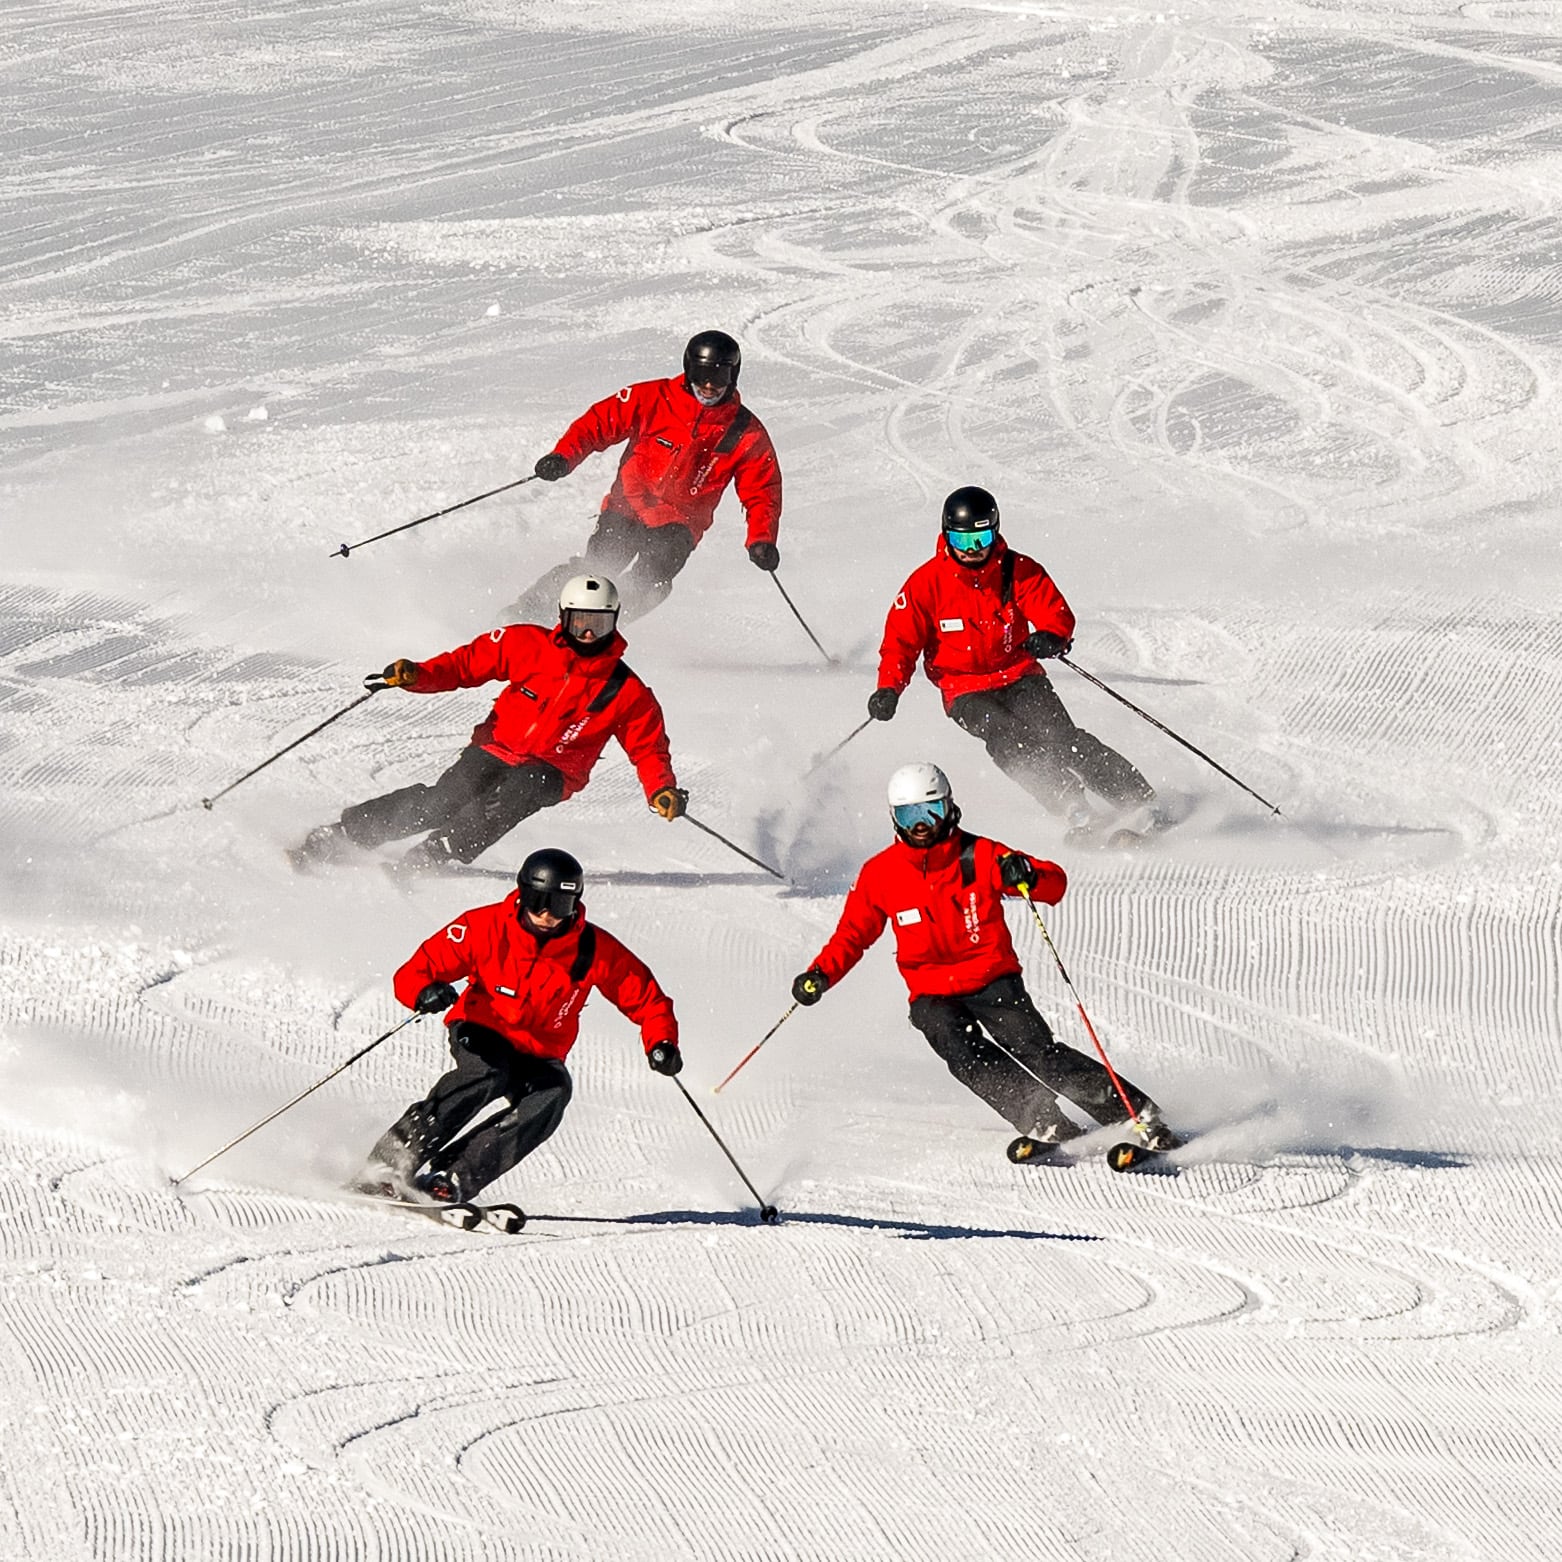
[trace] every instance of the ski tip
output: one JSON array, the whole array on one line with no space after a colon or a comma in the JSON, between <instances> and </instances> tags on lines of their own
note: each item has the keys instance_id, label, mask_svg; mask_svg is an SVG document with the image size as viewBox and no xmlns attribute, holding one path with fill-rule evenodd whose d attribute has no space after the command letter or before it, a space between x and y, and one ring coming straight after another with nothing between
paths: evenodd
<instances>
[{"instance_id":1,"label":"ski tip","mask_svg":"<svg viewBox=\"0 0 1562 1562\"><path fill-rule=\"evenodd\" d=\"M771 1203L761 1206L760 1213L761 1223L768 1225L775 1225L779 1223L780 1213L777 1207Z\"/></svg>"},{"instance_id":2,"label":"ski tip","mask_svg":"<svg viewBox=\"0 0 1562 1562\"><path fill-rule=\"evenodd\" d=\"M1115 1171L1127 1171L1139 1164L1152 1153L1142 1145L1124 1142L1112 1146L1106 1153L1107 1164Z\"/></svg>"}]
</instances>

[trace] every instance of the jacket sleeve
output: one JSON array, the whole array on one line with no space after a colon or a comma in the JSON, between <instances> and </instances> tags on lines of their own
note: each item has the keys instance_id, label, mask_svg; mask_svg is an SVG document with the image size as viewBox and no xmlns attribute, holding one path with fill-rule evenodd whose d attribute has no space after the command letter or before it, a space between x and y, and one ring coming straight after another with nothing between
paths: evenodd
<instances>
[{"instance_id":1,"label":"jacket sleeve","mask_svg":"<svg viewBox=\"0 0 1562 1562\"><path fill-rule=\"evenodd\" d=\"M640 408L642 386L631 385L592 405L567 428L554 447L556 453L564 456L572 470L589 455L600 452L629 437Z\"/></svg>"},{"instance_id":2,"label":"jacket sleeve","mask_svg":"<svg viewBox=\"0 0 1562 1562\"><path fill-rule=\"evenodd\" d=\"M647 1053L660 1042L678 1044L679 1030L672 1002L647 965L617 940L598 927L597 932L597 951L589 979L617 1009L640 1028L643 1047Z\"/></svg>"},{"instance_id":3,"label":"jacket sleeve","mask_svg":"<svg viewBox=\"0 0 1562 1562\"><path fill-rule=\"evenodd\" d=\"M1054 633L1067 640L1072 637L1076 622L1075 616L1061 592L1046 571L1039 565L1027 560L1028 567L1018 570L1015 586L1015 599L1032 629Z\"/></svg>"},{"instance_id":4,"label":"jacket sleeve","mask_svg":"<svg viewBox=\"0 0 1562 1562\"><path fill-rule=\"evenodd\" d=\"M779 462L768 432L760 425L746 442L746 447L734 470L734 486L737 496L745 511L747 526L746 546L751 547L758 542L777 542L782 504L782 477Z\"/></svg>"},{"instance_id":5,"label":"jacket sleeve","mask_svg":"<svg viewBox=\"0 0 1562 1562\"><path fill-rule=\"evenodd\" d=\"M533 626L516 625L499 628L483 635L466 645L419 663L419 676L411 691L417 693L436 693L474 686L510 676L511 659L520 656L524 661L528 631L535 633Z\"/></svg>"},{"instance_id":6,"label":"jacket sleeve","mask_svg":"<svg viewBox=\"0 0 1562 1562\"><path fill-rule=\"evenodd\" d=\"M887 921L886 913L878 906L864 886L865 869L849 891L836 931L811 964L821 971L833 986L851 970L882 933Z\"/></svg>"},{"instance_id":7,"label":"jacket sleeve","mask_svg":"<svg viewBox=\"0 0 1562 1562\"><path fill-rule=\"evenodd\" d=\"M398 1001L409 1009L415 1007L417 997L430 982L452 982L471 977L475 968L474 940L481 934L478 924L481 909L467 912L426 940L396 972L393 979L393 990Z\"/></svg>"},{"instance_id":8,"label":"jacket sleeve","mask_svg":"<svg viewBox=\"0 0 1562 1562\"><path fill-rule=\"evenodd\" d=\"M1027 853L1021 853L1031 865L1032 873L1030 883L1031 899L1053 906L1060 902L1067 888L1067 877L1063 868L1050 860L1039 858ZM990 869L993 885L1004 895L1018 898L1018 889L1003 885L998 867L999 860L1010 853L1012 849L994 841Z\"/></svg>"},{"instance_id":9,"label":"jacket sleeve","mask_svg":"<svg viewBox=\"0 0 1562 1562\"><path fill-rule=\"evenodd\" d=\"M677 786L676 777L670 761L670 746L660 705L650 688L636 678L625 692L623 711L614 729L614 734L635 767L648 802L663 788Z\"/></svg>"},{"instance_id":10,"label":"jacket sleeve","mask_svg":"<svg viewBox=\"0 0 1562 1562\"><path fill-rule=\"evenodd\" d=\"M898 693L907 687L915 670L918 660L931 642L931 612L917 573L902 586L887 615L881 647L878 686L893 688Z\"/></svg>"}]
</instances>

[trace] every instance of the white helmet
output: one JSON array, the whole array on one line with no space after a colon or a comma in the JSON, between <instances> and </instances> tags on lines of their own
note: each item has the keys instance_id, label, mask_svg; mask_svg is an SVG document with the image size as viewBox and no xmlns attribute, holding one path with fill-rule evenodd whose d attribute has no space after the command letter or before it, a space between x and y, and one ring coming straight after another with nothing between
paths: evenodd
<instances>
[{"instance_id":1,"label":"white helmet","mask_svg":"<svg viewBox=\"0 0 1562 1562\"><path fill-rule=\"evenodd\" d=\"M559 608L561 615L568 610L596 610L618 612L621 606L619 593L613 582L602 577L580 575L569 580L561 590Z\"/></svg>"},{"instance_id":2,"label":"white helmet","mask_svg":"<svg viewBox=\"0 0 1562 1562\"><path fill-rule=\"evenodd\" d=\"M602 577L583 575L570 579L562 589L560 597L560 626L579 654L595 654L606 649L613 637L620 606L619 593L612 582Z\"/></svg>"},{"instance_id":3,"label":"white helmet","mask_svg":"<svg viewBox=\"0 0 1562 1562\"><path fill-rule=\"evenodd\" d=\"M960 812L953 800L947 776L937 766L924 762L902 766L890 777L887 794L896 833L903 842L917 849L925 849L947 838L959 822ZM921 828L922 832L920 839L911 832Z\"/></svg>"},{"instance_id":4,"label":"white helmet","mask_svg":"<svg viewBox=\"0 0 1562 1562\"><path fill-rule=\"evenodd\" d=\"M887 789L887 798L891 808L939 799L949 799L952 795L950 784L945 774L936 765L922 762L904 765L891 775Z\"/></svg>"}]
</instances>

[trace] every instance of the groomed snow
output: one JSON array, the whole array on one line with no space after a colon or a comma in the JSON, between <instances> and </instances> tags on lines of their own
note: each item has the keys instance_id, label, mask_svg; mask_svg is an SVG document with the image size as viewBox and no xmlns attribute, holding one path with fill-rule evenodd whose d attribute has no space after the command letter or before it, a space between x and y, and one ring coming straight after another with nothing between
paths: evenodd
<instances>
[{"instance_id":1,"label":"groomed snow","mask_svg":"<svg viewBox=\"0 0 1562 1562\"><path fill-rule=\"evenodd\" d=\"M216 8L189 0L12 0L0 36L0 1069L0 1557L57 1562L1170 1557L1195 1562L1548 1559L1562 1540L1562 1159L1556 1150L1562 816L1562 657L1556 378L1562 363L1562 4L1059 4L410 0ZM441 769L491 696L379 697L215 805L199 801L357 696L363 672L473 638L531 578L581 544L613 466L605 458L351 555L332 549L520 476L589 400L674 369L685 336L711 325L742 338L745 394L775 435L788 481L781 580L840 665L828 667L756 569L730 503L663 609L629 629L630 659L661 696L695 814L789 874L784 888L690 826L656 820L617 750L582 796L520 828L471 875L399 891L375 868L296 878L280 850L348 802ZM885 842L884 776L921 757L949 769L969 825L1063 862L1073 887L1047 924L1114 1059L1202 1137L1173 1178L1007 1163L1008 1128L955 1085L912 1030L887 946L778 1034L721 1097L708 1091L777 1019L862 858ZM691 1088L784 1220L767 1230L698 1122L601 999L587 1013L565 1126L497 1189L541 1216L520 1238L458 1234L334 1195L377 1132L441 1067L437 1024L416 1024L175 1194L168 1182L397 1022L388 976L424 935L485 899L542 843L584 858L592 915L648 958L678 1000ZM862 719L884 608L932 543L942 494L965 481L995 489L1013 543L1045 561L1081 614L1075 657L1282 806L1281 820L1064 669L1064 699L1192 813L1149 854L1082 853L942 715L927 684L810 777L809 765ZM1017 908L1011 923L1039 1004L1071 1044L1089 1044L1040 936Z\"/></svg>"}]
</instances>

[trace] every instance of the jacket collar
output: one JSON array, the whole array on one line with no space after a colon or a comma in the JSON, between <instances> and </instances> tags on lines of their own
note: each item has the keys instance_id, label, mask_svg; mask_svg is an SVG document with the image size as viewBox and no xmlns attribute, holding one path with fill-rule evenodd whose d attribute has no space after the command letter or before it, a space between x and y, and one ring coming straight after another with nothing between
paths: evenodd
<instances>
[{"instance_id":1,"label":"jacket collar","mask_svg":"<svg viewBox=\"0 0 1562 1562\"><path fill-rule=\"evenodd\" d=\"M957 825L944 839L925 849L912 846L896 835L892 846L903 858L919 871L926 873L939 871L955 863L959 855L962 832Z\"/></svg>"}]
</instances>

